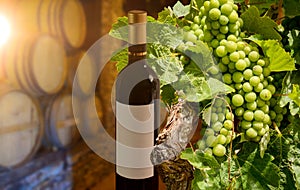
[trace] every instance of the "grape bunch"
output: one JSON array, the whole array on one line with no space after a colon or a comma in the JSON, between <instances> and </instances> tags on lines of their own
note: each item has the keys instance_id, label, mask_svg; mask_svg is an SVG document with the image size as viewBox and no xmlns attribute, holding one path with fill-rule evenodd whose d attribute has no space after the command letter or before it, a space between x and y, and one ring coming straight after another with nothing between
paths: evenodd
<instances>
[{"instance_id":1,"label":"grape bunch","mask_svg":"<svg viewBox=\"0 0 300 190\"><path fill-rule=\"evenodd\" d=\"M231 142L231 140L235 138L235 135L233 131L234 125L234 116L227 106L227 103L223 102L227 100L220 99L222 98L217 98L213 104L211 108L211 120L210 124L211 128L206 129L204 136L204 140L199 141L197 144L199 149L205 151L206 153L213 154L217 156L223 156L226 154L226 150L225 146Z\"/></svg>"},{"instance_id":2,"label":"grape bunch","mask_svg":"<svg viewBox=\"0 0 300 190\"><path fill-rule=\"evenodd\" d=\"M240 29L243 25L243 21L238 14L238 6L231 0L206 0L200 8L198 14L192 19L190 24L184 27L186 43L193 43L198 40L206 42L211 49L217 63L218 69L221 73L213 73L213 77L221 80L226 84L235 89L235 92L228 95L229 103L235 116L235 122L233 122L225 117L223 122L221 116L224 112L213 112L212 117L212 129L207 129L207 136L205 140L206 145L212 148L212 153L217 156L222 156L226 149L222 148L229 142L224 143L221 128L228 130L225 126L229 124L237 123L237 131L247 140L259 142L264 135L268 132L273 120L279 123L282 121L285 111L273 106L273 95L277 92L271 76L271 71L269 67L269 59L260 52L257 44L244 40L246 34ZM201 142L198 147L203 147L205 142ZM270 106L275 109L277 111L270 111ZM218 121L216 119L218 114Z\"/></svg>"},{"instance_id":3,"label":"grape bunch","mask_svg":"<svg viewBox=\"0 0 300 190\"><path fill-rule=\"evenodd\" d=\"M278 89L281 89L283 81L284 78L286 73L284 72L278 72L280 73L275 73L274 75L269 77L269 80L271 80L276 88L277 89L275 93L277 95L273 97L272 97L270 101L270 114L269 112L272 121L274 121L277 127L281 127L282 124L286 124L292 122L292 121L294 118L289 112L287 108L288 107L280 107L279 102L282 95L281 93L283 93Z\"/></svg>"}]
</instances>

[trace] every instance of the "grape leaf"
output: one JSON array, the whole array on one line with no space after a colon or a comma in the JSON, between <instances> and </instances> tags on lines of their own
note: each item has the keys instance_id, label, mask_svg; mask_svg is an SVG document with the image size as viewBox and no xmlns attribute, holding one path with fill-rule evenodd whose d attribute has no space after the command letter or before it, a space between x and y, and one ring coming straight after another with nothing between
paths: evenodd
<instances>
[{"instance_id":1,"label":"grape leaf","mask_svg":"<svg viewBox=\"0 0 300 190\"><path fill-rule=\"evenodd\" d=\"M195 190L213 190L222 189L222 188L219 183L220 183L219 181L220 179L214 175L209 175L210 172L205 172L198 169L196 169L194 173L194 178L192 182L192 189Z\"/></svg>"},{"instance_id":2,"label":"grape leaf","mask_svg":"<svg viewBox=\"0 0 300 190\"><path fill-rule=\"evenodd\" d=\"M285 10L285 15L288 16L295 16L300 15L300 1L298 0L284 0L283 2L283 6Z\"/></svg>"},{"instance_id":3,"label":"grape leaf","mask_svg":"<svg viewBox=\"0 0 300 190\"><path fill-rule=\"evenodd\" d=\"M216 96L216 95L232 93L233 92L235 92L235 89L218 80L213 78L209 78L207 81L209 86L211 90L211 98Z\"/></svg>"},{"instance_id":4,"label":"grape leaf","mask_svg":"<svg viewBox=\"0 0 300 190\"><path fill-rule=\"evenodd\" d=\"M176 18L173 17L172 10L169 8L165 8L164 10L159 13L158 12L158 17L157 21L163 23L167 23L173 25L177 24L176 23Z\"/></svg>"},{"instance_id":5,"label":"grape leaf","mask_svg":"<svg viewBox=\"0 0 300 190\"><path fill-rule=\"evenodd\" d=\"M176 100L175 92L176 92L174 88L169 84L170 85L165 85L161 87L161 97L162 101L168 104L168 105L172 105L172 102L173 104Z\"/></svg>"},{"instance_id":6,"label":"grape leaf","mask_svg":"<svg viewBox=\"0 0 300 190\"><path fill-rule=\"evenodd\" d=\"M185 73L181 73L179 79L176 83L172 84L175 90L176 89L177 91L181 91L184 93L180 96L184 96L183 99L184 97L187 101L194 102L199 102L210 98L211 96L211 91L209 86L205 78L206 77L200 77L192 75L194 74Z\"/></svg>"},{"instance_id":7,"label":"grape leaf","mask_svg":"<svg viewBox=\"0 0 300 190\"><path fill-rule=\"evenodd\" d=\"M278 41L274 40L261 40L251 39L256 43L262 48L265 55L270 58L270 63L269 68L270 68L272 72L289 71L295 70L295 61L288 52L287 52L283 49Z\"/></svg>"},{"instance_id":8,"label":"grape leaf","mask_svg":"<svg viewBox=\"0 0 300 190\"><path fill-rule=\"evenodd\" d=\"M273 188L278 188L280 179L279 172L279 167L271 162L275 159L269 154L264 154L263 158L260 157L260 152L257 144L250 142L245 142L243 145L242 150L238 153L236 161L238 166L240 166L241 178L239 179L242 185L243 189L252 190L263 190Z\"/></svg>"},{"instance_id":9,"label":"grape leaf","mask_svg":"<svg viewBox=\"0 0 300 190\"><path fill-rule=\"evenodd\" d=\"M291 85L293 86L292 88L292 92L288 95L290 99L291 98L300 108L300 89L299 85L295 84Z\"/></svg>"},{"instance_id":10,"label":"grape leaf","mask_svg":"<svg viewBox=\"0 0 300 190\"><path fill-rule=\"evenodd\" d=\"M274 39L281 40L281 38L280 34L276 31L277 25L273 20L268 17L260 17L258 8L254 6L252 6L240 16L242 18L244 23L243 28L243 30L245 30L251 33L257 34L261 34L264 38L265 39Z\"/></svg>"},{"instance_id":11,"label":"grape leaf","mask_svg":"<svg viewBox=\"0 0 300 190\"><path fill-rule=\"evenodd\" d=\"M116 52L111 59L111 61L116 62L117 71L120 72L128 63L128 48L125 48L121 50Z\"/></svg>"},{"instance_id":12,"label":"grape leaf","mask_svg":"<svg viewBox=\"0 0 300 190\"><path fill-rule=\"evenodd\" d=\"M148 47L148 56L149 54L148 64L151 66L158 76L160 80L161 86L162 86L173 83L179 80L179 78L180 74L183 69L183 67L181 63L178 58L178 57L173 56L172 53L168 47L157 44L153 43L155 44L149 44Z\"/></svg>"},{"instance_id":13,"label":"grape leaf","mask_svg":"<svg viewBox=\"0 0 300 190\"><path fill-rule=\"evenodd\" d=\"M180 1L176 1L178 2L173 6L173 11L174 15L178 18L183 17L189 14L190 10L190 5L185 5L187 6L183 5Z\"/></svg>"},{"instance_id":14,"label":"grape leaf","mask_svg":"<svg viewBox=\"0 0 300 190\"><path fill-rule=\"evenodd\" d=\"M181 153L180 158L189 161L189 163L195 167L195 168L202 169L205 167L209 166L210 168L215 170L220 168L220 165L214 156L200 152L194 152L191 148L187 148Z\"/></svg>"},{"instance_id":15,"label":"grape leaf","mask_svg":"<svg viewBox=\"0 0 300 190\"><path fill-rule=\"evenodd\" d=\"M121 40L128 41L128 18L125 16L121 17L120 16L117 20L117 22L112 25L112 29L110 30L109 35L113 37Z\"/></svg>"}]
</instances>

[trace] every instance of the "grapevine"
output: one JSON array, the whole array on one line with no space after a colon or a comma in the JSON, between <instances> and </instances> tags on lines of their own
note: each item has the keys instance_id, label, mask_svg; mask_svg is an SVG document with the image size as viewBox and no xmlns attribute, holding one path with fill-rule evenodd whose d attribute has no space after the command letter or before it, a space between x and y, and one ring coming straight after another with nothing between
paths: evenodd
<instances>
[{"instance_id":1,"label":"grapevine","mask_svg":"<svg viewBox=\"0 0 300 190\"><path fill-rule=\"evenodd\" d=\"M300 155L300 126L300 75L298 70L300 66L300 12L285 1L274 2L270 0L265 2L255 1L211 0L191 0L190 5L184 5L177 1L173 8L168 7L159 14L157 19L148 18L150 22L170 25L170 29L162 28L160 35L163 39L157 37L155 31L150 29L153 33L153 43L148 44L149 63L159 75L161 82L161 98L171 108L169 117L174 116L171 109L181 104L178 100L199 104L199 119L202 126L199 139L188 147L188 143L181 144L182 153L163 163L160 170L164 177L167 187L176 189L167 176L169 164L176 165L179 160L187 160L193 167L194 178L187 189L300 189L300 163L297 159ZM176 125L170 133L178 131L183 122ZM113 27L111 36L119 37L114 33L117 29L118 23ZM167 40L173 47L167 47L162 44ZM116 55L113 59L117 60L124 57ZM118 63L117 67L122 67L122 63ZM181 31L176 34L175 29ZM118 24L125 21L121 19ZM180 122L181 117L177 116Z\"/></svg>"}]
</instances>

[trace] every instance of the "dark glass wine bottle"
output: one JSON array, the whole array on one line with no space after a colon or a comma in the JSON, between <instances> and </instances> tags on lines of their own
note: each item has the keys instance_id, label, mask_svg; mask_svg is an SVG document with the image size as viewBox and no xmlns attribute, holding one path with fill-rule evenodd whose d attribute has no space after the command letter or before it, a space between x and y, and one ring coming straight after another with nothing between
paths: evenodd
<instances>
[{"instance_id":1,"label":"dark glass wine bottle","mask_svg":"<svg viewBox=\"0 0 300 190\"><path fill-rule=\"evenodd\" d=\"M128 52L128 64L119 74L116 81L116 169L116 190L158 190L158 176L150 160L150 154L154 144L159 124L159 95L160 89L158 77L154 71L147 65L146 56L146 34L147 12L139 10L133 10L128 13L129 30L128 41L129 39Z\"/></svg>"}]
</instances>

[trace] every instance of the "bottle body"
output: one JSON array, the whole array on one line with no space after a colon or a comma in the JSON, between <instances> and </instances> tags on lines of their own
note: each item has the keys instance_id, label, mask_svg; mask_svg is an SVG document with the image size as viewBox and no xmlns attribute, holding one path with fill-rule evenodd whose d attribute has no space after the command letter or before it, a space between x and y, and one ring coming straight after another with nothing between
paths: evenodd
<instances>
[{"instance_id":1,"label":"bottle body","mask_svg":"<svg viewBox=\"0 0 300 190\"><path fill-rule=\"evenodd\" d=\"M139 24L134 30L137 35L133 35L131 38L137 36L141 33L138 40L133 39L128 48L128 64L119 74L116 81L116 189L119 190L135 189L142 190L158 190L158 176L150 160L150 154L154 144L157 133L159 122L159 81L154 71L147 65L146 58L146 44L144 40L145 38L145 30L138 30L144 26Z\"/></svg>"}]
</instances>

